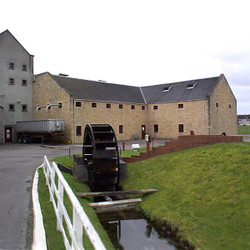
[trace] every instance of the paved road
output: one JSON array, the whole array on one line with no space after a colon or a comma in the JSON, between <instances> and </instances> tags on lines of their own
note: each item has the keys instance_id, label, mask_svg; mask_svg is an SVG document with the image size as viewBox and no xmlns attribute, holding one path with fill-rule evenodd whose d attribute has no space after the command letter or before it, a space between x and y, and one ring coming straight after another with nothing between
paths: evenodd
<instances>
[{"instance_id":1,"label":"paved road","mask_svg":"<svg viewBox=\"0 0 250 250\"><path fill-rule=\"evenodd\" d=\"M68 154L68 146L42 147L41 145L31 144L0 144L0 249L31 249L33 229L33 211L31 201L31 190L34 172L36 168L42 164L44 154L50 159L55 156Z\"/></svg>"}]
</instances>

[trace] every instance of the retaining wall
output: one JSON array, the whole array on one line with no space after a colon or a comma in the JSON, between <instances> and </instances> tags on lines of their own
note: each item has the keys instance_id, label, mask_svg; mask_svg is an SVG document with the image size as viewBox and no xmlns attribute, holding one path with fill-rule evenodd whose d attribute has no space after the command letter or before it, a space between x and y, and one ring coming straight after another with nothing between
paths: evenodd
<instances>
[{"instance_id":1,"label":"retaining wall","mask_svg":"<svg viewBox=\"0 0 250 250\"><path fill-rule=\"evenodd\" d=\"M189 135L187 136L179 136L177 140L169 142L165 142L165 144L166 145L155 148L154 147L151 151L143 153L140 153L140 156L123 157L123 161L127 163L131 163L139 161L158 156L186 149L206 145L221 143L234 142L242 142L244 137L240 136L232 136L210 135Z\"/></svg>"}]
</instances>

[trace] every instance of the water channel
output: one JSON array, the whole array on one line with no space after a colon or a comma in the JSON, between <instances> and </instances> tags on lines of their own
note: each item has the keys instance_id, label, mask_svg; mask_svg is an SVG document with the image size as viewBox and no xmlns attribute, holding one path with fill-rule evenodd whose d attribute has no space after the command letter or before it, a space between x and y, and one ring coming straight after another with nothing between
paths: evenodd
<instances>
[{"instance_id":1,"label":"water channel","mask_svg":"<svg viewBox=\"0 0 250 250\"><path fill-rule=\"evenodd\" d=\"M188 247L183 247L179 246L172 240L174 237L173 232L165 227L161 228L155 225L144 217L142 213L135 212L133 209L129 211L123 211L112 213L105 213L97 214L103 226L107 232L113 244L116 249L141 250L147 250L152 249L157 250L164 249L168 250L183 249L188 249Z\"/></svg>"}]
</instances>

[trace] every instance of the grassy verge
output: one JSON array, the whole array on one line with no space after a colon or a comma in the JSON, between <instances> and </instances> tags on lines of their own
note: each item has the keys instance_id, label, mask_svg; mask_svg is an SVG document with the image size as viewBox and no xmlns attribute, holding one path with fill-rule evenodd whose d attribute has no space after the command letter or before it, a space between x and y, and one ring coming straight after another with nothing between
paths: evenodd
<instances>
[{"instance_id":1,"label":"grassy verge","mask_svg":"<svg viewBox=\"0 0 250 250\"><path fill-rule=\"evenodd\" d=\"M250 134L250 126L249 125L247 126L243 126L239 125L238 128L238 134Z\"/></svg>"},{"instance_id":2,"label":"grassy verge","mask_svg":"<svg viewBox=\"0 0 250 250\"><path fill-rule=\"evenodd\" d=\"M186 239L198 249L249 249L250 221L250 143L228 143L226 144L219 144L190 149L154 158L145 161L129 164L129 177L122 184L124 189L133 189L156 188L159 190L157 193L142 197L143 201L138 207L145 211L147 216L161 224L170 224L173 228L178 229L178 234L182 239Z\"/></svg>"},{"instance_id":3,"label":"grassy verge","mask_svg":"<svg viewBox=\"0 0 250 250\"><path fill-rule=\"evenodd\" d=\"M39 169L39 182L38 186L39 194L39 200L41 205L43 216L44 223L46 234L47 245L48 249L65 249L62 236L56 229L56 217L53 208L52 204L49 200L49 194L48 189L45 182L45 178L43 174L42 169ZM91 200L82 199L78 199L80 202L84 210L87 214L94 227L98 233L103 242L107 249L114 249L113 245L112 245L106 232L103 228L98 219L94 211L88 204ZM89 191L87 185L80 183L76 182L70 174L64 173L63 174L68 183L71 187L75 194L77 192L82 192ZM66 194L64 198L66 207L72 220L72 207ZM84 235L83 241L85 249L93 249L93 248L85 233Z\"/></svg>"}]
</instances>

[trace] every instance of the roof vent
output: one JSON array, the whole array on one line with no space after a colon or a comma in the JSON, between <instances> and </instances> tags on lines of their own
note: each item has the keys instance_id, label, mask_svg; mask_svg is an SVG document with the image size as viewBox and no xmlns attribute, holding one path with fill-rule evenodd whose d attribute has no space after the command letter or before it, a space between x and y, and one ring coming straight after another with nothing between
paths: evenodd
<instances>
[{"instance_id":1,"label":"roof vent","mask_svg":"<svg viewBox=\"0 0 250 250\"><path fill-rule=\"evenodd\" d=\"M162 92L165 93L165 92L169 92L173 86L174 85L168 85L170 86L166 86L164 87Z\"/></svg>"},{"instance_id":2,"label":"roof vent","mask_svg":"<svg viewBox=\"0 0 250 250\"><path fill-rule=\"evenodd\" d=\"M68 74L60 73L59 76L66 77L70 76Z\"/></svg>"},{"instance_id":3,"label":"roof vent","mask_svg":"<svg viewBox=\"0 0 250 250\"><path fill-rule=\"evenodd\" d=\"M196 80L194 83L188 83L187 88L188 89L192 89L196 86L197 82Z\"/></svg>"},{"instance_id":4,"label":"roof vent","mask_svg":"<svg viewBox=\"0 0 250 250\"><path fill-rule=\"evenodd\" d=\"M98 80L98 82L107 83L107 81L105 80Z\"/></svg>"}]
</instances>

